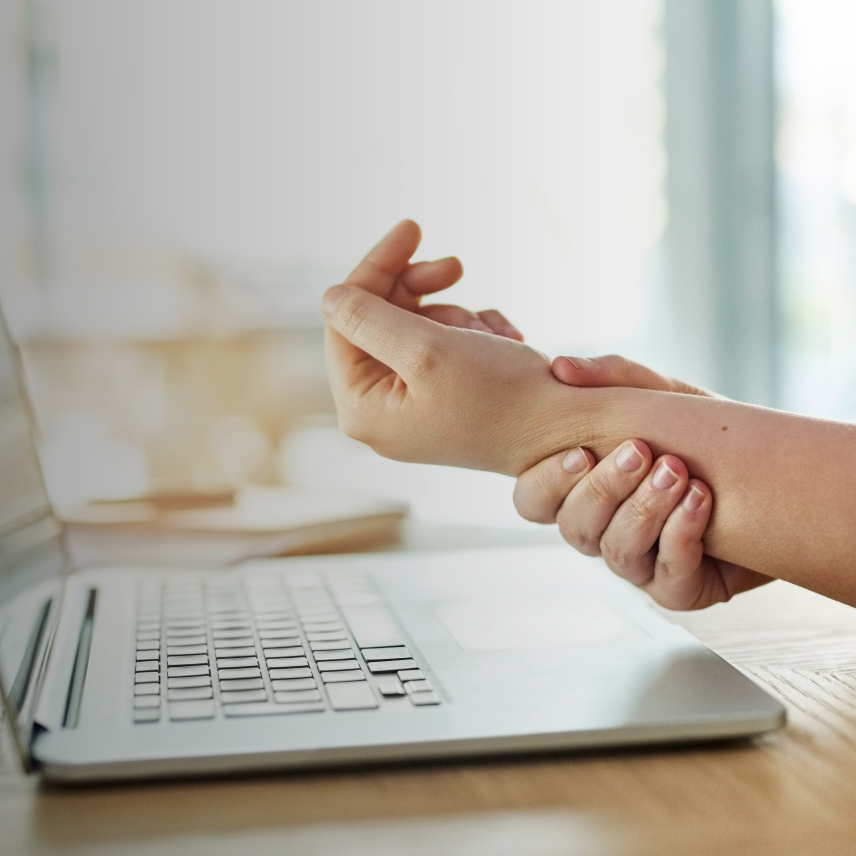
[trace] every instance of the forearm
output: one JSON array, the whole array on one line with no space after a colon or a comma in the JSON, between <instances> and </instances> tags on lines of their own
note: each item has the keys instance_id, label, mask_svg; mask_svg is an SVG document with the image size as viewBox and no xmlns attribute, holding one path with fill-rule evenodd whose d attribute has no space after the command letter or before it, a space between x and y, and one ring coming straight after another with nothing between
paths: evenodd
<instances>
[{"instance_id":1,"label":"forearm","mask_svg":"<svg viewBox=\"0 0 856 856\"><path fill-rule=\"evenodd\" d=\"M856 426L810 419L724 400L624 388L552 391L541 415L543 432L530 451L533 457L543 457L561 449L583 444L602 457L628 438L640 438L650 445L655 454L670 453L682 458L692 475L706 481L715 493L715 512L705 536L706 551L711 555L806 587L856 605ZM530 460L515 463L523 469Z\"/></svg>"}]
</instances>

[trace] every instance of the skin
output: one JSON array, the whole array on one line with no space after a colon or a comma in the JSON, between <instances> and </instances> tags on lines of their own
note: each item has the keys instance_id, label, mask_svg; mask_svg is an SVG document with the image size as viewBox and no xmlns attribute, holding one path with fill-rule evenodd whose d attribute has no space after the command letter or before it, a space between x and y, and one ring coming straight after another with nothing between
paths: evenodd
<instances>
[{"instance_id":1,"label":"skin","mask_svg":"<svg viewBox=\"0 0 856 856\"><path fill-rule=\"evenodd\" d=\"M405 220L374 248L343 285L330 288L324 298L329 373L342 429L384 455L394 459L486 469L517 477L544 460L580 446L591 451L596 461L608 457L628 438L642 438L653 459L669 453L718 497L704 536L704 551L712 558L740 568L752 568L763 577L779 577L856 605L856 490L856 427L806 418L705 395L627 387L569 386L554 375L548 358L518 341L478 330L452 327L401 304L404 299L419 301L407 284L420 235L417 225Z\"/></svg>"}]
</instances>

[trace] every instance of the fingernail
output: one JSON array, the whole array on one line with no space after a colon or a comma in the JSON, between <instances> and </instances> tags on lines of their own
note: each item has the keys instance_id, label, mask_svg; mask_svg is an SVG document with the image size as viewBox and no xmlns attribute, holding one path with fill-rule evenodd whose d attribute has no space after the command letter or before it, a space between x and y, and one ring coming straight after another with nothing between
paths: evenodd
<instances>
[{"instance_id":1,"label":"fingernail","mask_svg":"<svg viewBox=\"0 0 856 856\"><path fill-rule=\"evenodd\" d=\"M677 475L665 462L661 462L654 475L652 481L654 488L661 490L666 490L674 486L678 479Z\"/></svg>"},{"instance_id":2,"label":"fingernail","mask_svg":"<svg viewBox=\"0 0 856 856\"><path fill-rule=\"evenodd\" d=\"M627 442L621 449L616 458L616 464L621 471L630 472L634 472L641 466L644 460L642 455L632 442Z\"/></svg>"},{"instance_id":3,"label":"fingernail","mask_svg":"<svg viewBox=\"0 0 856 856\"><path fill-rule=\"evenodd\" d=\"M340 301L348 293L348 288L343 285L335 285L327 290L324 295L322 301L322 309L325 314L332 314Z\"/></svg>"},{"instance_id":4,"label":"fingernail","mask_svg":"<svg viewBox=\"0 0 856 856\"><path fill-rule=\"evenodd\" d=\"M576 448L567 453L562 462L562 466L568 473L575 474L582 472L588 465L588 459L582 448Z\"/></svg>"},{"instance_id":5,"label":"fingernail","mask_svg":"<svg viewBox=\"0 0 856 856\"><path fill-rule=\"evenodd\" d=\"M592 370L595 366L594 362L590 359L577 357L565 357L577 370Z\"/></svg>"},{"instance_id":6,"label":"fingernail","mask_svg":"<svg viewBox=\"0 0 856 856\"><path fill-rule=\"evenodd\" d=\"M524 337L520 331L512 325L506 325L501 328L502 334L505 337L520 341L523 341Z\"/></svg>"},{"instance_id":7,"label":"fingernail","mask_svg":"<svg viewBox=\"0 0 856 856\"><path fill-rule=\"evenodd\" d=\"M469 323L469 329L488 333L493 334L494 332L490 327L479 319L475 319Z\"/></svg>"},{"instance_id":8,"label":"fingernail","mask_svg":"<svg viewBox=\"0 0 856 856\"><path fill-rule=\"evenodd\" d=\"M705 497L704 493L695 486L692 485L683 499L683 506L687 511L692 512L698 509L704 501Z\"/></svg>"}]
</instances>

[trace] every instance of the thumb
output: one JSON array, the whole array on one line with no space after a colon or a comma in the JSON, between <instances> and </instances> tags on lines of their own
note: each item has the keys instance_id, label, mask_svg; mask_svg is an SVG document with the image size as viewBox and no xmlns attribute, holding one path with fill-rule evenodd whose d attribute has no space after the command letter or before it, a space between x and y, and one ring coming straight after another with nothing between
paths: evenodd
<instances>
[{"instance_id":1,"label":"thumb","mask_svg":"<svg viewBox=\"0 0 856 856\"><path fill-rule=\"evenodd\" d=\"M414 379L420 366L424 365L425 352L444 328L435 322L393 305L387 301L360 288L348 285L337 285L327 290L323 298L322 307L328 326L359 351L338 352L336 359L348 360L347 354L354 354L353 363L359 363L363 352L386 365L408 383Z\"/></svg>"},{"instance_id":2,"label":"thumb","mask_svg":"<svg viewBox=\"0 0 856 856\"><path fill-rule=\"evenodd\" d=\"M591 359L561 356L554 359L552 365L552 372L557 379L566 384L579 387L626 387L713 397L720 397L712 392L660 374L650 368L617 355L608 355Z\"/></svg>"}]
</instances>

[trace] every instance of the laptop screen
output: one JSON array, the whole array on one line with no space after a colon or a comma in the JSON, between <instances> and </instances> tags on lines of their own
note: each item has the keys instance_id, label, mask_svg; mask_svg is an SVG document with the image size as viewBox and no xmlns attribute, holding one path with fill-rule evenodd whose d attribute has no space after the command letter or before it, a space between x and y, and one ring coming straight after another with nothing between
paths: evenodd
<instances>
[{"instance_id":1,"label":"laptop screen","mask_svg":"<svg viewBox=\"0 0 856 856\"><path fill-rule=\"evenodd\" d=\"M49 639L57 611L62 571L65 565L61 528L52 511L38 461L28 403L23 393L17 353L0 314L0 690L26 761L35 698L45 641Z\"/></svg>"}]
</instances>

